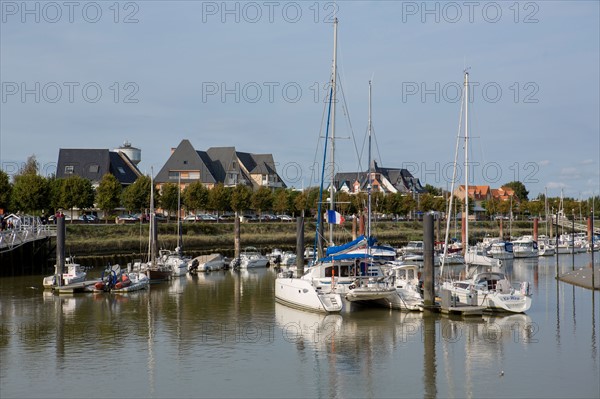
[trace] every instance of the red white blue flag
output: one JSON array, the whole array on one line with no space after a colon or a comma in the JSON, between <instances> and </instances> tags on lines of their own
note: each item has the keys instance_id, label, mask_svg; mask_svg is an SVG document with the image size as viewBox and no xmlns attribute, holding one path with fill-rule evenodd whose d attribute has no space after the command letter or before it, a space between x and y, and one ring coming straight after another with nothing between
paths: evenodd
<instances>
[{"instance_id":1,"label":"red white blue flag","mask_svg":"<svg viewBox=\"0 0 600 399\"><path fill-rule=\"evenodd\" d=\"M328 223L333 224L340 224L344 222L345 220L343 216L338 212L334 210L328 210L327 213L327 217Z\"/></svg>"}]
</instances>

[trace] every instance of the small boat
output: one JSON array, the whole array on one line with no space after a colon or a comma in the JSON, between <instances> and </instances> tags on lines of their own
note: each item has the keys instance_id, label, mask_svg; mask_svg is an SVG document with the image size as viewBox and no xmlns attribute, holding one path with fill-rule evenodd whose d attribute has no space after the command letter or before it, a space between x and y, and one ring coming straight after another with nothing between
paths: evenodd
<instances>
[{"instance_id":1,"label":"small boat","mask_svg":"<svg viewBox=\"0 0 600 399\"><path fill-rule=\"evenodd\" d=\"M269 259L265 256L260 253L257 248L253 247L246 247L243 252L240 256L239 268L243 269L254 268L259 268L266 267L269 263Z\"/></svg>"},{"instance_id":2,"label":"small boat","mask_svg":"<svg viewBox=\"0 0 600 399\"><path fill-rule=\"evenodd\" d=\"M517 240L513 241L513 249L514 257L517 258L538 257L538 246L537 242L533 240L532 236L523 236Z\"/></svg>"},{"instance_id":3,"label":"small boat","mask_svg":"<svg viewBox=\"0 0 600 399\"><path fill-rule=\"evenodd\" d=\"M139 272L124 272L119 265L114 265L104 271L103 272L100 281L96 282L93 287L93 291L98 292L130 292L145 289L149 284L149 278L145 273Z\"/></svg>"},{"instance_id":4,"label":"small boat","mask_svg":"<svg viewBox=\"0 0 600 399\"><path fill-rule=\"evenodd\" d=\"M502 241L492 243L488 253L492 258L504 260L505 259L514 259L513 247L513 243Z\"/></svg>"},{"instance_id":5,"label":"small boat","mask_svg":"<svg viewBox=\"0 0 600 399\"><path fill-rule=\"evenodd\" d=\"M531 303L531 298L529 290L529 283L525 282L521 283L518 290L514 289L505 274L500 272L491 271L476 273L471 279L465 280L443 282L442 286L442 290L449 290L453 296L457 298L459 302L472 304L485 307L489 310L510 312L517 313L523 313L530 309Z\"/></svg>"},{"instance_id":6,"label":"small boat","mask_svg":"<svg viewBox=\"0 0 600 399\"><path fill-rule=\"evenodd\" d=\"M550 256L555 255L556 251L556 250L555 246L550 243L550 239L546 236L542 235L538 237L538 255L541 256Z\"/></svg>"},{"instance_id":7,"label":"small boat","mask_svg":"<svg viewBox=\"0 0 600 399\"><path fill-rule=\"evenodd\" d=\"M195 258L188 262L187 268L190 273L201 272L206 272L218 270L221 270L225 268L225 259L222 254L216 253L208 255L202 255Z\"/></svg>"},{"instance_id":8,"label":"small boat","mask_svg":"<svg viewBox=\"0 0 600 399\"><path fill-rule=\"evenodd\" d=\"M83 267L79 264L74 262L74 258L72 257L66 258L65 266L66 271L61 274L62 285L66 285L85 281L87 275ZM56 275L51 275L43 278L43 284L44 288L53 288L57 286Z\"/></svg>"}]
</instances>

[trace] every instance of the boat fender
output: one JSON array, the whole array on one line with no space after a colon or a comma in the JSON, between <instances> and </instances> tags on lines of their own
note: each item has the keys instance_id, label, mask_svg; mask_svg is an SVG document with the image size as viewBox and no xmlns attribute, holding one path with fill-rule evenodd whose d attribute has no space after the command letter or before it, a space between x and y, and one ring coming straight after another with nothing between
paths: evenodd
<instances>
[{"instance_id":1,"label":"boat fender","mask_svg":"<svg viewBox=\"0 0 600 399\"><path fill-rule=\"evenodd\" d=\"M530 294L530 287L529 282L525 282L527 281L521 283L521 285L520 290L522 295L529 296Z\"/></svg>"}]
</instances>

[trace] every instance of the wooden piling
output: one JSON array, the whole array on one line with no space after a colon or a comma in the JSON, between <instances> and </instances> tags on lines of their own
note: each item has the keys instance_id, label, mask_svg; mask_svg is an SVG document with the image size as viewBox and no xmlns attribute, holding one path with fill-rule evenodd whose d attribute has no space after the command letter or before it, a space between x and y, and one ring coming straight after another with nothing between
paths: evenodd
<instances>
[{"instance_id":1,"label":"wooden piling","mask_svg":"<svg viewBox=\"0 0 600 399\"><path fill-rule=\"evenodd\" d=\"M424 258L424 283L423 287L424 291L423 293L424 303L425 306L433 306L435 301L434 290L434 230L433 215L429 213L424 216L423 222Z\"/></svg>"},{"instance_id":2,"label":"wooden piling","mask_svg":"<svg viewBox=\"0 0 600 399\"><path fill-rule=\"evenodd\" d=\"M296 224L297 222L297 229L296 233L297 237L296 244L296 258L297 276L299 277L304 274L304 217L297 217Z\"/></svg>"}]
</instances>

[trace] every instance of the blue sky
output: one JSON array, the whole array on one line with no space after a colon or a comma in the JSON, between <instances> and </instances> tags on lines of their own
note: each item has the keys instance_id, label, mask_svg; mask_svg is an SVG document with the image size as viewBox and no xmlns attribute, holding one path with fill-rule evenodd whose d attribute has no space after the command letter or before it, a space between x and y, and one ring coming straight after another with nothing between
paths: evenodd
<instances>
[{"instance_id":1,"label":"blue sky","mask_svg":"<svg viewBox=\"0 0 600 399\"><path fill-rule=\"evenodd\" d=\"M270 1L247 2L145 1L123 2L19 2L1 1L0 51L1 105L0 124L0 163L9 174L34 153L46 174L54 172L60 148L116 148L126 140L142 149L141 171L157 173L181 139L189 139L198 151L214 146L234 146L241 152L272 153L287 184L297 187L317 184L310 176L316 158L319 163L325 88L331 69L333 30L331 21L334 9L339 20L338 65L347 111L338 106L337 137L354 137L360 153L367 125L368 81L373 79L373 122L376 140L374 155L382 166L407 168L424 183L448 189L460 111L456 88L461 87L464 67L470 67L470 80L474 82L470 118L472 184L496 186L514 180L523 181L533 198L547 189L550 196L558 196L562 187L566 196L586 198L600 192L600 30L599 1L475 2L316 2ZM336 166L341 172L359 169L354 142L350 139L337 141Z\"/></svg>"}]
</instances>

